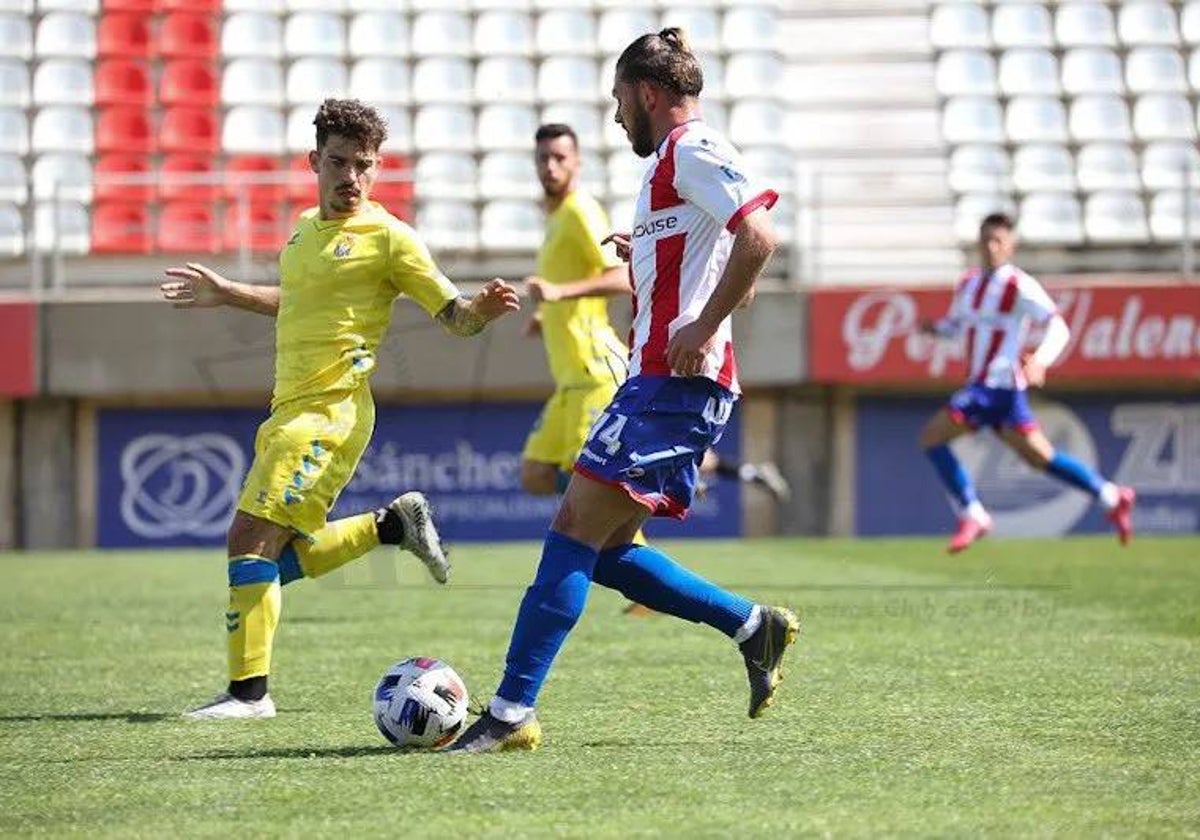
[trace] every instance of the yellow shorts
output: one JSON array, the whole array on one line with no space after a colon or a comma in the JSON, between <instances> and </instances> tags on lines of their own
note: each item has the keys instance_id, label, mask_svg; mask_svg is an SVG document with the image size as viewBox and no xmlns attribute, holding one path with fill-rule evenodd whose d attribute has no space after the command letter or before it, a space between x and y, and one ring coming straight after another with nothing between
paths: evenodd
<instances>
[{"instance_id":1,"label":"yellow shorts","mask_svg":"<svg viewBox=\"0 0 1200 840\"><path fill-rule=\"evenodd\" d=\"M570 471L596 418L608 407L619 385L614 381L591 386L558 388L547 402L526 443L523 455L525 460L553 464L562 470Z\"/></svg>"},{"instance_id":2,"label":"yellow shorts","mask_svg":"<svg viewBox=\"0 0 1200 840\"><path fill-rule=\"evenodd\" d=\"M308 537L325 525L328 513L353 474L374 430L375 408L370 390L365 383L361 387L278 407L260 427L255 439L255 457L247 476L238 505L239 510L292 529Z\"/></svg>"}]
</instances>

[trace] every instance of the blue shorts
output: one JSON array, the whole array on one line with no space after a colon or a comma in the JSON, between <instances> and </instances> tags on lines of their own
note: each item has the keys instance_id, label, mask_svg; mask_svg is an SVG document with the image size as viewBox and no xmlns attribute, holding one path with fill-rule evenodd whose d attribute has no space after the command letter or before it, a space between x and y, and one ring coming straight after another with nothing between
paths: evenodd
<instances>
[{"instance_id":1,"label":"blue shorts","mask_svg":"<svg viewBox=\"0 0 1200 840\"><path fill-rule=\"evenodd\" d=\"M707 449L719 441L737 398L732 392L706 378L638 377L629 378L618 390L609 406L593 425L573 471L593 480L620 488L654 515L684 519L692 502L700 464Z\"/></svg>"},{"instance_id":2,"label":"blue shorts","mask_svg":"<svg viewBox=\"0 0 1200 840\"><path fill-rule=\"evenodd\" d=\"M1037 428L1037 423L1029 406L1025 390L986 387L978 384L970 384L956 392L950 397L947 410L954 421L975 430L986 425L997 431L1004 427L1011 427L1021 432L1028 432Z\"/></svg>"}]
</instances>

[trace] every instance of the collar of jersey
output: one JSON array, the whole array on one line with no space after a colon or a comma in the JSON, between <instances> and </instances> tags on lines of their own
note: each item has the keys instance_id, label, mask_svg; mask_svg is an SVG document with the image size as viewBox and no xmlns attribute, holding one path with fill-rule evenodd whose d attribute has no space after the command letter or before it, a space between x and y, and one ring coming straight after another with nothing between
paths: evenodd
<instances>
[{"instance_id":1,"label":"collar of jersey","mask_svg":"<svg viewBox=\"0 0 1200 840\"><path fill-rule=\"evenodd\" d=\"M670 138L671 133L678 127L695 122L702 122L702 117L693 117L672 128L660 143L656 150L656 157L660 159L662 158L663 151Z\"/></svg>"},{"instance_id":2,"label":"collar of jersey","mask_svg":"<svg viewBox=\"0 0 1200 840\"><path fill-rule=\"evenodd\" d=\"M328 230L352 222L359 221L370 215L374 214L379 209L380 205L373 201L368 201L366 208L348 217L333 219L320 219L319 211L311 219L317 229L322 230Z\"/></svg>"}]
</instances>

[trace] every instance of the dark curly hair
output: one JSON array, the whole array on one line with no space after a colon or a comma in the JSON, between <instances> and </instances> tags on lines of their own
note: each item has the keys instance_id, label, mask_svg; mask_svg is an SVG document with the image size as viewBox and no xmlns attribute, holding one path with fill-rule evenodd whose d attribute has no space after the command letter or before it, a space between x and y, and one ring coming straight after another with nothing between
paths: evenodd
<instances>
[{"instance_id":1,"label":"dark curly hair","mask_svg":"<svg viewBox=\"0 0 1200 840\"><path fill-rule=\"evenodd\" d=\"M331 135L338 135L354 139L367 149L376 152L387 137L387 124L383 117L372 107L356 99L338 99L328 98L320 105L314 120L317 148L321 149Z\"/></svg>"},{"instance_id":2,"label":"dark curly hair","mask_svg":"<svg viewBox=\"0 0 1200 840\"><path fill-rule=\"evenodd\" d=\"M650 81L680 97L698 97L703 87L703 75L700 65L692 51L684 31L678 27L669 27L658 32L642 35L627 46L619 58L616 67L616 78L628 83Z\"/></svg>"}]
</instances>

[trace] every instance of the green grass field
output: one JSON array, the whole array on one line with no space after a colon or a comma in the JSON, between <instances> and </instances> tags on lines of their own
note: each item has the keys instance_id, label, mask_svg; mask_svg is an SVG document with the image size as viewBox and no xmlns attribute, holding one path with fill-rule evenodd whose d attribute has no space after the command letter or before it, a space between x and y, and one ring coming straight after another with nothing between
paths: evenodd
<instances>
[{"instance_id":1,"label":"green grass field","mask_svg":"<svg viewBox=\"0 0 1200 840\"><path fill-rule=\"evenodd\" d=\"M951 560L934 541L765 541L672 543L668 548L699 570L760 600L798 608L804 627L776 705L762 721L748 721L742 663L731 643L709 629L665 618L624 618L619 597L598 589L545 690L540 711L547 740L539 753L457 758L395 751L373 730L369 695L380 672L394 660L418 653L446 658L461 672L477 700L489 695L499 675L512 617L537 555L534 546L459 547L454 584L443 590L425 582L417 564L374 555L338 579L287 587L272 693L281 711L274 721L223 724L182 722L177 711L216 692L223 683L224 564L218 552L19 554L1 555L0 626L0 834L159 836L471 836L576 835L790 836L799 834L1192 835L1200 834L1200 539L1140 540L1126 552L1107 539L990 542Z\"/></svg>"}]
</instances>

